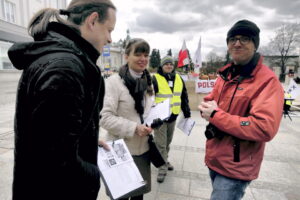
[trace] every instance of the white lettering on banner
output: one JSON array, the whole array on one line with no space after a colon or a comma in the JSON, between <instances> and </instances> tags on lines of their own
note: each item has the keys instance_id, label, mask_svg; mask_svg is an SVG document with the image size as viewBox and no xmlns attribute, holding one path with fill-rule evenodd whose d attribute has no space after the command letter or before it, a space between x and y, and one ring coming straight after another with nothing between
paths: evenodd
<instances>
[{"instance_id":1,"label":"white lettering on banner","mask_svg":"<svg viewBox=\"0 0 300 200\"><path fill-rule=\"evenodd\" d=\"M199 79L195 81L195 92L198 93L207 93L211 92L215 84L216 80L199 80Z\"/></svg>"}]
</instances>

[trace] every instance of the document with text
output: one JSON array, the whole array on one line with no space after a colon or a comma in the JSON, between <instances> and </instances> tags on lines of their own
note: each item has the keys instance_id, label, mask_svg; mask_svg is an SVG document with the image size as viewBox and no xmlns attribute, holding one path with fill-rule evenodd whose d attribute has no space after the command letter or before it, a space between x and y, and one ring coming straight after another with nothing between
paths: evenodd
<instances>
[{"instance_id":1,"label":"document with text","mask_svg":"<svg viewBox=\"0 0 300 200\"><path fill-rule=\"evenodd\" d=\"M159 119L164 120L169 117L170 117L171 113L170 112L170 99L166 99L166 100L160 103L153 105L148 115L144 120L144 124L151 126L153 120L159 118Z\"/></svg>"},{"instance_id":2,"label":"document with text","mask_svg":"<svg viewBox=\"0 0 300 200\"><path fill-rule=\"evenodd\" d=\"M182 116L181 116L177 123L177 128L178 128L184 133L189 136L190 135L193 128L195 124L195 121L193 119L189 118L185 118Z\"/></svg>"},{"instance_id":3,"label":"document with text","mask_svg":"<svg viewBox=\"0 0 300 200\"><path fill-rule=\"evenodd\" d=\"M118 139L120 140L110 141L106 143L110 146L110 151L106 150L102 147L98 147L98 166L100 170L102 179L106 187L109 192L112 199L117 199L137 189L142 187L146 184L141 175L123 139Z\"/></svg>"}]
</instances>

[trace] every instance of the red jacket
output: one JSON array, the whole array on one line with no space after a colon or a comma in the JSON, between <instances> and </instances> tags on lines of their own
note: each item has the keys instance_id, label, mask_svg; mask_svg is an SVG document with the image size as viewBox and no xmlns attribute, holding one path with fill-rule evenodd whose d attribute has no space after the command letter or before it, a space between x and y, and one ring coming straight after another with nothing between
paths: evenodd
<instances>
[{"instance_id":1,"label":"red jacket","mask_svg":"<svg viewBox=\"0 0 300 200\"><path fill-rule=\"evenodd\" d=\"M258 176L265 148L265 143L274 137L278 130L282 116L284 93L281 84L275 74L266 66L262 64L263 57L260 57L256 66L248 77L242 80L237 87L239 75L231 80L224 80L224 77L219 77L213 90L209 95L205 97L205 101L214 100L218 103L218 110L215 114L209 121L219 129L227 133L222 139L214 138L206 141L206 150L205 163L211 169L227 177L243 180L252 180L257 178ZM234 137L239 139L240 143L240 162L233 162L233 154ZM220 69L220 73L224 72L230 68L231 64L229 64ZM228 108L232 98L230 110ZM236 89L233 100L232 97Z\"/></svg>"}]
</instances>

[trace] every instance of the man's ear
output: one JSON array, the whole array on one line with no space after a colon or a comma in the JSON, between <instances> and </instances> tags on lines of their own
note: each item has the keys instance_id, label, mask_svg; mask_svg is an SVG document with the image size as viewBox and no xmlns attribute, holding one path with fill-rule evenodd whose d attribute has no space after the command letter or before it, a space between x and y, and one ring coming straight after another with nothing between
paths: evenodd
<instances>
[{"instance_id":1,"label":"man's ear","mask_svg":"<svg viewBox=\"0 0 300 200\"><path fill-rule=\"evenodd\" d=\"M94 12L90 14L86 19L87 26L91 29L93 29L93 28L95 24L98 20L99 15L98 14L97 12Z\"/></svg>"}]
</instances>

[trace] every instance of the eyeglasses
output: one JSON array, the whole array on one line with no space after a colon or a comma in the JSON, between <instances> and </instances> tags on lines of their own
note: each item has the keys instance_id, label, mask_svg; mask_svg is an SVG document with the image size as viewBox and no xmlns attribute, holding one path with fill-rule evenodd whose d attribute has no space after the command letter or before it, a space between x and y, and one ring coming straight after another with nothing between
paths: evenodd
<instances>
[{"instance_id":1,"label":"eyeglasses","mask_svg":"<svg viewBox=\"0 0 300 200\"><path fill-rule=\"evenodd\" d=\"M234 45L232 44L235 44L239 39L240 44L244 45L248 44L251 40L251 38L246 36L240 36L242 37L237 38L239 37L230 37L228 40L228 44Z\"/></svg>"}]
</instances>

